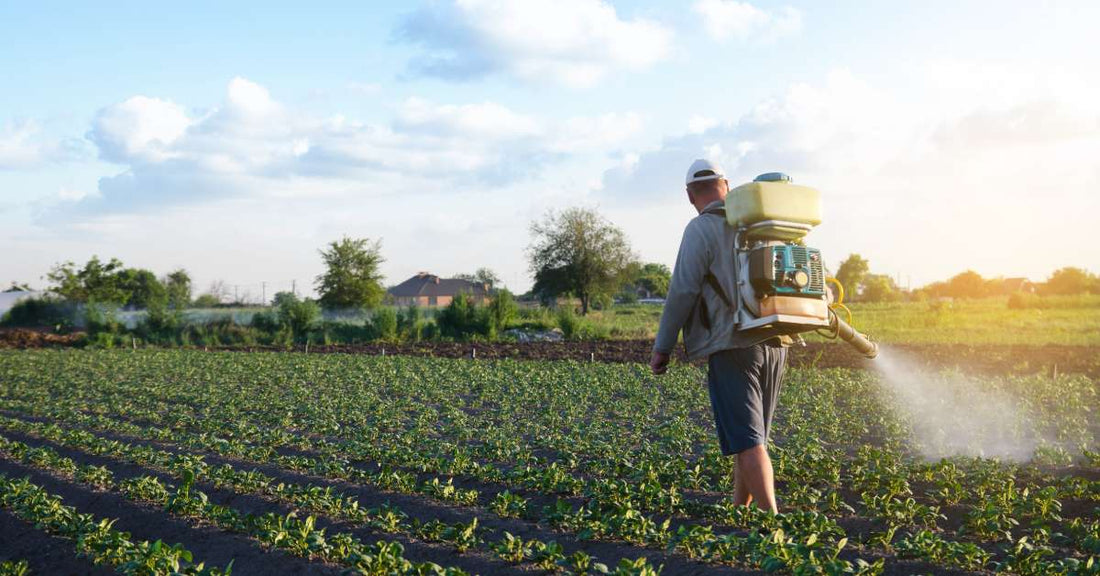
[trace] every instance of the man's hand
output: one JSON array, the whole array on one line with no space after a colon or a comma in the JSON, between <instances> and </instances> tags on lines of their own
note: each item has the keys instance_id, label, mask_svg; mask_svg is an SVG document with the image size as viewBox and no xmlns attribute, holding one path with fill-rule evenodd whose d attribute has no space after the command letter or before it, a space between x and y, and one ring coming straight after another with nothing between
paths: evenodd
<instances>
[{"instance_id":1,"label":"man's hand","mask_svg":"<svg viewBox=\"0 0 1100 576\"><path fill-rule=\"evenodd\" d=\"M651 356L650 365L651 370L654 375L659 375L664 374L667 370L670 359L670 355L665 353L654 351Z\"/></svg>"}]
</instances>

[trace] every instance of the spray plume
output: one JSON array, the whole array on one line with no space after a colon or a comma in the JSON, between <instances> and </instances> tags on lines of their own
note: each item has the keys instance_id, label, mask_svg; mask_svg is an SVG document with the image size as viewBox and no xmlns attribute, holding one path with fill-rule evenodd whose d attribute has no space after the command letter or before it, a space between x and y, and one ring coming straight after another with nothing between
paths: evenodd
<instances>
[{"instance_id":1,"label":"spray plume","mask_svg":"<svg viewBox=\"0 0 1100 576\"><path fill-rule=\"evenodd\" d=\"M1022 462L1030 459L1040 442L1039 433L1034 428L1034 421L1022 406L1005 392L991 388L984 382L950 371L932 372L896 351L882 345L878 358L873 363L888 396L911 430L914 447L924 456L931 459L953 456L975 456Z\"/></svg>"}]
</instances>

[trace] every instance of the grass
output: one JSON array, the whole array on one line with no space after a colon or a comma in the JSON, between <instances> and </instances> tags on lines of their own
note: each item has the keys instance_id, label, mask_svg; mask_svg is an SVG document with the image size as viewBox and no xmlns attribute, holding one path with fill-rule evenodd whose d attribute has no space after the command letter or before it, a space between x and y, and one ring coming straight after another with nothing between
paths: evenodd
<instances>
[{"instance_id":1,"label":"grass","mask_svg":"<svg viewBox=\"0 0 1100 576\"><path fill-rule=\"evenodd\" d=\"M869 304L850 304L856 328L883 342L895 343L948 344L962 343L977 344L1023 344L1034 345L1057 344L1081 346L1100 346L1100 296L1082 296L1042 298L1033 303L1030 299L1027 308L1011 308L1007 296L973 300L912 302ZM661 306L636 304L616 306L609 310L593 312L588 317L589 322L606 329L613 338L651 338L655 335L661 312Z\"/></svg>"},{"instance_id":2,"label":"grass","mask_svg":"<svg viewBox=\"0 0 1100 576\"><path fill-rule=\"evenodd\" d=\"M1055 344L1085 346L1100 346L1100 301L1095 301L1092 307L1052 307L1045 309L1014 309L1009 307L1007 297L949 302L922 302L852 305L855 326L880 341L894 343L952 344L957 343L982 344L1021 344L1034 345Z\"/></svg>"},{"instance_id":3,"label":"grass","mask_svg":"<svg viewBox=\"0 0 1100 576\"><path fill-rule=\"evenodd\" d=\"M1100 342L1100 295L1042 297L1029 295L1022 297L996 297L972 300L850 304L855 327L880 342L922 344L966 344L1099 346ZM601 338L622 339L651 339L655 336L663 306L648 304L615 305L608 310L593 310L582 321L586 331ZM188 310L186 316L189 323L202 323L222 318L232 318L235 322L247 324L253 314L265 308L239 308ZM539 309L523 308L519 317L513 321L512 326L534 329L548 329L560 323L555 314ZM131 328L145 312L130 312L122 320ZM426 319L434 316L434 309L423 309L422 313ZM349 323L361 324L361 318ZM815 334L808 340L820 340Z\"/></svg>"}]
</instances>

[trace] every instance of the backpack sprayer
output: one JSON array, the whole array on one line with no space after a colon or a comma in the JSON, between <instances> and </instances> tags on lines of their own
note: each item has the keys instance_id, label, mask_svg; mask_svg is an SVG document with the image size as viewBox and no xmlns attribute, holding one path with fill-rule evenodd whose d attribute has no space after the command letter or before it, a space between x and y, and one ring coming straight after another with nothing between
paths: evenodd
<instances>
[{"instance_id":1,"label":"backpack sprayer","mask_svg":"<svg viewBox=\"0 0 1100 576\"><path fill-rule=\"evenodd\" d=\"M736 229L736 294L735 301L737 330L744 331L765 327L778 328L791 334L815 331L832 339L839 338L850 344L866 357L873 358L878 354L877 345L851 326L851 312L843 303L843 286L834 278L827 277L820 250L805 245L803 239L821 220L820 191L810 187L793 184L789 176L782 173L768 173L729 191L726 198L725 214L728 224ZM835 294L826 285L835 286ZM842 311L848 320L840 317Z\"/></svg>"}]
</instances>

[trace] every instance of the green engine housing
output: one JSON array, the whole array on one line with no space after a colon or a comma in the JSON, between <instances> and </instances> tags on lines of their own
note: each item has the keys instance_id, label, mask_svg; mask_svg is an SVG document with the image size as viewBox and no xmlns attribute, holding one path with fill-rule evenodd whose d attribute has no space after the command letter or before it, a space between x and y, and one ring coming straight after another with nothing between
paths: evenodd
<instances>
[{"instance_id":1,"label":"green engine housing","mask_svg":"<svg viewBox=\"0 0 1100 576\"><path fill-rule=\"evenodd\" d=\"M758 297L774 295L820 298L825 295L825 277L823 261L819 249L793 244L774 244L755 248L749 254L749 280Z\"/></svg>"}]
</instances>

